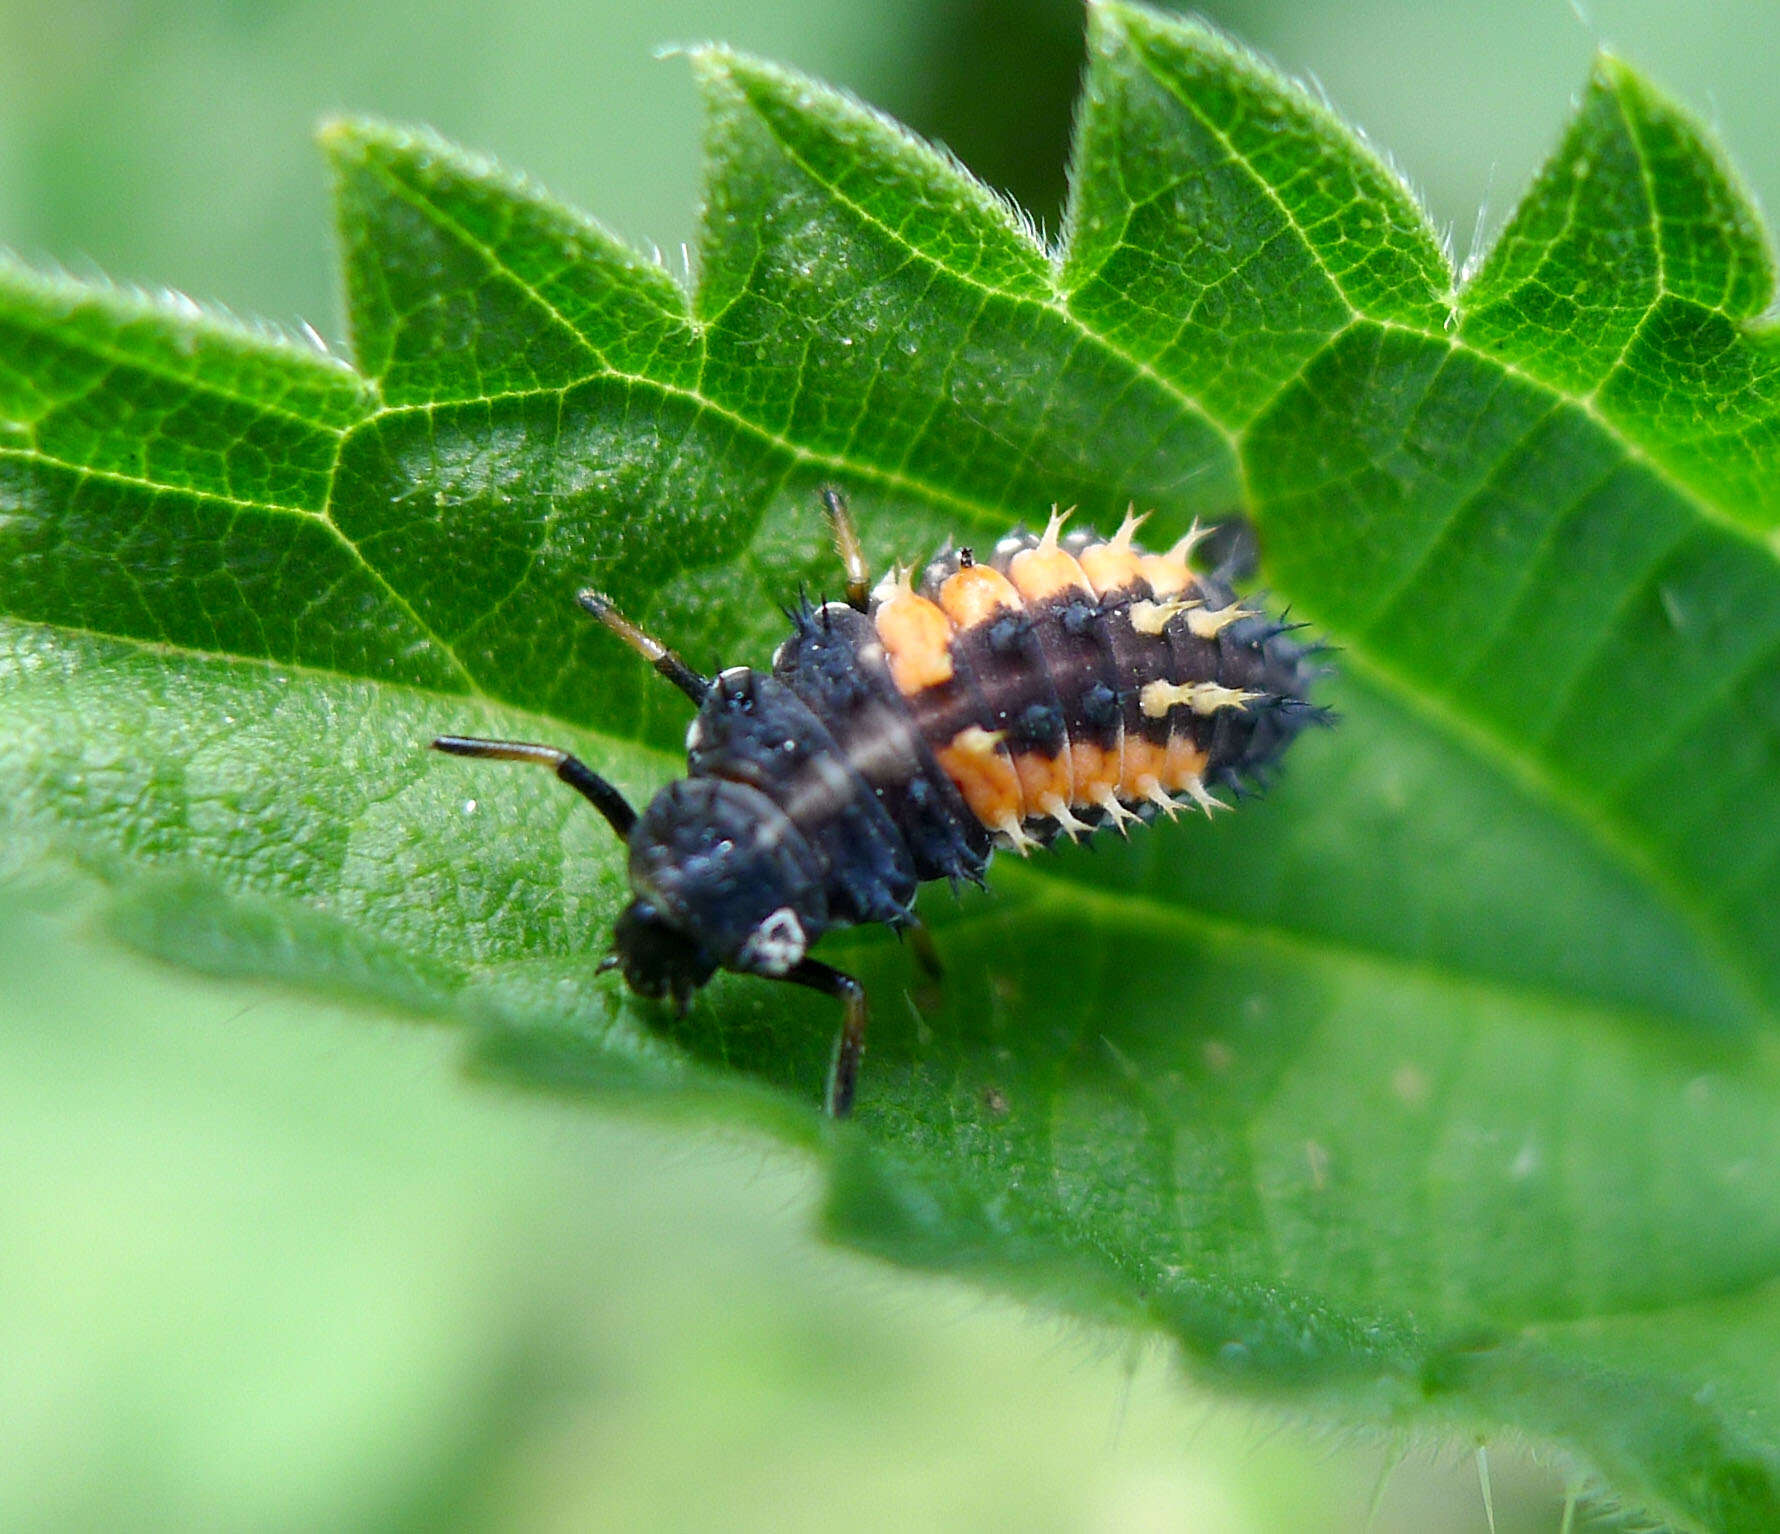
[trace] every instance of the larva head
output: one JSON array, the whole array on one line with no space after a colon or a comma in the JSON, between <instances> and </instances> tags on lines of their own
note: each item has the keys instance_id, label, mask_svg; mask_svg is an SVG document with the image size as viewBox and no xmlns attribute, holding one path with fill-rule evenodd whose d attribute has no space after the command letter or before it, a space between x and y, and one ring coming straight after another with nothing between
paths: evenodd
<instances>
[{"instance_id":1,"label":"larva head","mask_svg":"<svg viewBox=\"0 0 1780 1534\"><path fill-rule=\"evenodd\" d=\"M797 966L826 919L826 902L808 845L775 804L750 786L725 779L689 778L670 783L656 795L629 835L629 874L634 897L615 925L613 958L631 989L646 997L671 999L680 1007L721 968L778 976Z\"/></svg>"},{"instance_id":2,"label":"larva head","mask_svg":"<svg viewBox=\"0 0 1780 1534\"><path fill-rule=\"evenodd\" d=\"M672 924L652 902L638 896L621 913L614 927L612 954L599 968L619 968L630 990L650 999L671 999L677 1010L684 1012L693 993L707 983L717 968L696 940Z\"/></svg>"}]
</instances>

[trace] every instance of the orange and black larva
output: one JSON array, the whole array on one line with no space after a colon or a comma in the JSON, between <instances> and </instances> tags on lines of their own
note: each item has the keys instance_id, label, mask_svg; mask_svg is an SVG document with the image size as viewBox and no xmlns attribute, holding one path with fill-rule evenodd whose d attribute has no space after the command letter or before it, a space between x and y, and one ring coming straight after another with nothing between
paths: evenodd
<instances>
[{"instance_id":1,"label":"orange and black larva","mask_svg":"<svg viewBox=\"0 0 1780 1534\"><path fill-rule=\"evenodd\" d=\"M1017 531L980 560L967 548L940 556L920 576L898 570L873 590L843 499L824 491L847 577L847 601L797 606L769 674L738 665L706 679L590 591L578 600L698 705L687 739L688 775L663 787L639 816L614 787L564 751L528 743L441 736L434 747L458 755L539 762L589 799L627 843L633 899L619 917L609 958L635 992L684 1005L720 968L781 979L836 995L846 1009L827 1096L832 1114L849 1111L864 1045L867 1006L859 982L807 955L826 931L872 921L918 932L912 900L924 880L979 881L995 846L1017 851L1190 806L1216 809L1215 786L1242 790L1308 723L1329 717L1305 697L1317 668L1285 623L1243 607L1219 578L1189 568L1198 528L1163 554L1136 546L1131 515L1109 539L1064 528L1056 514L1041 536Z\"/></svg>"}]
</instances>

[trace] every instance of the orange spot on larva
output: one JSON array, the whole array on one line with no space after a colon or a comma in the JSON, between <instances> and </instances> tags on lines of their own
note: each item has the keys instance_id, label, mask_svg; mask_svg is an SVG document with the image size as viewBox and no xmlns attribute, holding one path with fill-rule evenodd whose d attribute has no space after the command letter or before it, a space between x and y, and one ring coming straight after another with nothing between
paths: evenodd
<instances>
[{"instance_id":1,"label":"orange spot on larva","mask_svg":"<svg viewBox=\"0 0 1780 1534\"><path fill-rule=\"evenodd\" d=\"M1041 545L1016 553L1009 564L1008 575L1028 604L1035 604L1053 596L1073 589L1092 596L1093 590L1076 559L1059 547Z\"/></svg>"},{"instance_id":2,"label":"orange spot on larva","mask_svg":"<svg viewBox=\"0 0 1780 1534\"><path fill-rule=\"evenodd\" d=\"M1053 758L1035 751L1018 753L1012 758L1029 816L1041 813L1040 807L1053 797L1066 805L1072 803L1072 782L1067 752L1061 752Z\"/></svg>"},{"instance_id":3,"label":"orange spot on larva","mask_svg":"<svg viewBox=\"0 0 1780 1534\"><path fill-rule=\"evenodd\" d=\"M1120 757L1117 748L1109 750L1091 742L1072 740L1068 749L1073 787L1072 804L1076 806L1092 806L1099 803L1098 795L1104 790L1117 788L1120 777Z\"/></svg>"},{"instance_id":4,"label":"orange spot on larva","mask_svg":"<svg viewBox=\"0 0 1780 1534\"><path fill-rule=\"evenodd\" d=\"M1129 731L1125 738L1118 792L1120 799L1134 802L1145 798L1150 788L1162 782L1166 766L1166 748Z\"/></svg>"},{"instance_id":5,"label":"orange spot on larva","mask_svg":"<svg viewBox=\"0 0 1780 1534\"><path fill-rule=\"evenodd\" d=\"M1190 782L1202 780L1209 757L1193 743L1190 724L1184 722L1174 725L1164 753L1164 765L1159 780L1164 788L1173 793L1186 788Z\"/></svg>"},{"instance_id":6,"label":"orange spot on larva","mask_svg":"<svg viewBox=\"0 0 1780 1534\"><path fill-rule=\"evenodd\" d=\"M1156 598L1167 598L1188 592L1195 584L1194 575L1183 559L1175 559L1162 555L1144 555L1140 560L1142 571Z\"/></svg>"},{"instance_id":7,"label":"orange spot on larva","mask_svg":"<svg viewBox=\"0 0 1780 1534\"><path fill-rule=\"evenodd\" d=\"M973 814L986 826L994 828L1011 818L1016 822L1024 818L1024 803L1018 775L1010 758L1000 749L985 748L980 738L965 740L973 732L966 730L950 744L935 752L939 765L956 786Z\"/></svg>"},{"instance_id":8,"label":"orange spot on larva","mask_svg":"<svg viewBox=\"0 0 1780 1534\"><path fill-rule=\"evenodd\" d=\"M960 630L971 628L1004 610L1020 610L1022 606L1018 590L1002 573L989 566L978 564L962 567L945 580L939 592L939 604L953 624Z\"/></svg>"},{"instance_id":9,"label":"orange spot on larva","mask_svg":"<svg viewBox=\"0 0 1780 1534\"><path fill-rule=\"evenodd\" d=\"M1129 548L1110 543L1092 544L1080 552L1079 559L1080 567L1097 595L1104 596L1133 585L1143 577L1142 557Z\"/></svg>"},{"instance_id":10,"label":"orange spot on larva","mask_svg":"<svg viewBox=\"0 0 1780 1534\"><path fill-rule=\"evenodd\" d=\"M949 648L954 628L939 606L918 595L904 591L882 602L875 612L875 625L887 656L893 682L904 696L911 696L925 688L952 680L954 670Z\"/></svg>"}]
</instances>

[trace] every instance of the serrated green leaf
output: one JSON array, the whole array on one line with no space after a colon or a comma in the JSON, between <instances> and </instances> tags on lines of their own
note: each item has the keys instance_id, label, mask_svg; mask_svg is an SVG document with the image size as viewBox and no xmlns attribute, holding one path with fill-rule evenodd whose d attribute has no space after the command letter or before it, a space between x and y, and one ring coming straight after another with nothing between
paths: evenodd
<instances>
[{"instance_id":1,"label":"serrated green leaf","mask_svg":"<svg viewBox=\"0 0 1780 1534\"><path fill-rule=\"evenodd\" d=\"M720 48L694 56L710 110L709 177L695 293L526 183L420 133L349 121L324 134L337 185L355 368L189 310L10 271L0 281L0 681L7 865L71 858L120 887L125 932L184 961L367 988L474 1022L482 1067L547 1086L734 1115L814 1145L832 1162L831 1231L901 1262L958 1270L1173 1334L1208 1375L1365 1421L1529 1430L1581 1454L1626 1498L1690 1526L1767 1527L1780 1515L1780 1404L1768 1312L1779 1267L1780 691L1771 257L1747 198L1692 122L1617 61L1599 65L1564 142L1474 277L1462 287L1400 179L1323 106L1206 29L1113 3L1095 6L1065 243L1054 252L964 171L845 96ZM928 904L952 973L942 1013L918 1019L895 947L863 933L840 948L877 997L873 1050L857 1120L837 1130L814 1116L833 1017L818 1001L726 979L680 1024L627 1000L590 970L624 890L607 829L544 776L437 760L422 747L439 730L560 740L640 796L672 772L684 704L573 612L572 591L593 580L700 661L764 658L790 593L837 584L813 498L828 480L849 488L878 564L1073 502L1104 524L1136 498L1162 538L1196 516L1251 515L1271 588L1341 644L1340 729L1301 744L1278 791L1235 817L997 871L991 898Z\"/></svg>"}]
</instances>

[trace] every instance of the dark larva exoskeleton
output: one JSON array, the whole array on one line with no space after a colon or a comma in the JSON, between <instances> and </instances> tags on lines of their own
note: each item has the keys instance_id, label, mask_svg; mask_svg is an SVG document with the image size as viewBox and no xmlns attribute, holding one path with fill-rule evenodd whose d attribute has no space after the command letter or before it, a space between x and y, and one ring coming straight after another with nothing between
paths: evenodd
<instances>
[{"instance_id":1,"label":"dark larva exoskeleton","mask_svg":"<svg viewBox=\"0 0 1780 1534\"><path fill-rule=\"evenodd\" d=\"M1188 565L1199 528L1162 553L1147 553L1133 541L1140 519L1129 515L1111 538L1063 532L1064 516L1054 514L1043 534L1013 533L981 560L968 548L940 555L919 577L898 568L873 590L841 495L823 491L847 574L846 602L798 606L769 673L738 665L706 679L588 590L578 600L697 705L687 742L689 775L664 787L639 816L614 787L564 751L528 743L441 736L433 745L448 753L546 764L593 803L628 845L632 893L601 969L618 968L636 993L684 1005L721 968L789 981L837 996L846 1008L826 1101L835 1116L849 1111L865 1042L866 1002L859 982L808 955L825 931L872 921L919 933L912 902L922 881L979 882L995 846L1019 851L1193 806L1212 813L1219 785L1239 786L1279 756L1304 724L1329 718L1305 696L1316 671L1286 624L1242 605L1223 582Z\"/></svg>"}]
</instances>

